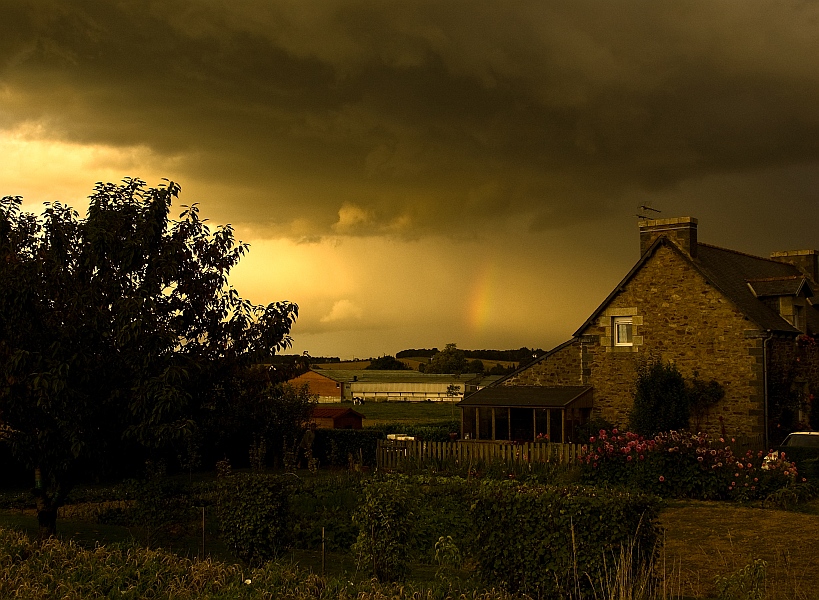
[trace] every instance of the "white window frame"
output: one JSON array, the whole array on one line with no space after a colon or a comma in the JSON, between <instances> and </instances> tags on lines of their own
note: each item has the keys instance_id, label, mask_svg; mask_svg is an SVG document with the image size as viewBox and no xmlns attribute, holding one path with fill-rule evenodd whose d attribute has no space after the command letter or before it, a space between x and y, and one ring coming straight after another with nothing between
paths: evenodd
<instances>
[{"instance_id":1,"label":"white window frame","mask_svg":"<svg viewBox=\"0 0 819 600\"><path fill-rule=\"evenodd\" d=\"M613 345L617 347L630 347L634 345L633 341L634 337L634 331L633 316L618 316L612 318L612 337ZM622 340L620 336L620 325L628 325L628 340Z\"/></svg>"}]
</instances>

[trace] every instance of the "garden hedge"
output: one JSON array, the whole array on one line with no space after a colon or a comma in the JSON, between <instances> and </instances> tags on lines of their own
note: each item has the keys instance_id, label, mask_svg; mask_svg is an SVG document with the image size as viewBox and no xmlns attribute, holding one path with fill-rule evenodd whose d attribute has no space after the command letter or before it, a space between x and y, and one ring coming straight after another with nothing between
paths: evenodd
<instances>
[{"instance_id":1,"label":"garden hedge","mask_svg":"<svg viewBox=\"0 0 819 600\"><path fill-rule=\"evenodd\" d=\"M220 480L217 485L218 497L218 513L223 540L234 555L250 565L259 565L280 555L292 542L292 534L290 500L297 482L292 475L235 474Z\"/></svg>"},{"instance_id":2,"label":"garden hedge","mask_svg":"<svg viewBox=\"0 0 819 600\"><path fill-rule=\"evenodd\" d=\"M634 569L643 569L650 563L658 544L660 531L657 521L659 502L655 496L577 486L568 487L522 486L510 483L485 481L478 490L472 513L477 534L476 553L479 574L489 583L499 585L511 591L522 592L541 598L592 597L603 586L606 570L616 563L624 549L631 553L630 563Z\"/></svg>"}]
</instances>

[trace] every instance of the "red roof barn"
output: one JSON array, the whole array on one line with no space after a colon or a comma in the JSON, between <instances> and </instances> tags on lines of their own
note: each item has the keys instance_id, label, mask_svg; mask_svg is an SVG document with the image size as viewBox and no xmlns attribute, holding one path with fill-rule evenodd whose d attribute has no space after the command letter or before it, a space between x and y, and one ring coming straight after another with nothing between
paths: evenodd
<instances>
[{"instance_id":1,"label":"red roof barn","mask_svg":"<svg viewBox=\"0 0 819 600\"><path fill-rule=\"evenodd\" d=\"M346 408L315 407L312 412L311 421L316 423L317 428L328 429L361 429L364 416L352 409Z\"/></svg>"}]
</instances>

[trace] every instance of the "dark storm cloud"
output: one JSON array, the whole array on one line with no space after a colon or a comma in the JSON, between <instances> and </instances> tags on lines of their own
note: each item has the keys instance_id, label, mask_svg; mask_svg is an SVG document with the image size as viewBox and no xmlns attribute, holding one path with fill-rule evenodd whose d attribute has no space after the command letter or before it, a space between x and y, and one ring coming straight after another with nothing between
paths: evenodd
<instances>
[{"instance_id":1,"label":"dark storm cloud","mask_svg":"<svg viewBox=\"0 0 819 600\"><path fill-rule=\"evenodd\" d=\"M453 225L498 223L507 218L523 219L533 229L553 228L621 210L635 195L658 193L713 176L815 164L819 158L819 5L797 2L453 2L224 2L197 0L4 3L0 20L0 126L9 128L23 121L42 122L51 134L76 142L127 146L141 143L162 154L178 157L181 171L167 176L235 186L237 193L219 208L230 220L263 223L280 233L295 219L308 223L308 233L421 235L455 229Z\"/></svg>"}]
</instances>

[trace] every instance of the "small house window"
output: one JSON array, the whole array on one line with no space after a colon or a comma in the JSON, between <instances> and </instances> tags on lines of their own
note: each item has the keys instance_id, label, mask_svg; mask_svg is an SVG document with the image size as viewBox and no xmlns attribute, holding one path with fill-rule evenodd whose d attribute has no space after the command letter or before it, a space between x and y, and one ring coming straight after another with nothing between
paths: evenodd
<instances>
[{"instance_id":1,"label":"small house window","mask_svg":"<svg viewBox=\"0 0 819 600\"><path fill-rule=\"evenodd\" d=\"M632 317L614 317L612 327L613 331L614 345L617 346L632 346L633 344L632 338L633 328L633 322Z\"/></svg>"}]
</instances>

